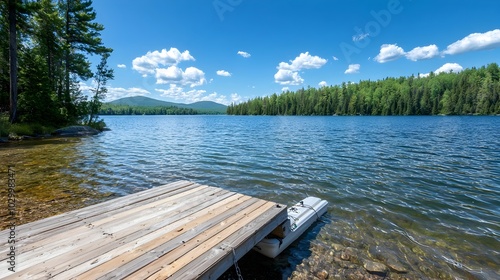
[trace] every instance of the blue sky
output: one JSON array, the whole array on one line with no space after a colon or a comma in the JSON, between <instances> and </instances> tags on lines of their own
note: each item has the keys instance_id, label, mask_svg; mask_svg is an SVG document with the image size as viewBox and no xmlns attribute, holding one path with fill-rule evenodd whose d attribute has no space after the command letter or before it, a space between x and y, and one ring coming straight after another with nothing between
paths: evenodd
<instances>
[{"instance_id":1,"label":"blue sky","mask_svg":"<svg viewBox=\"0 0 500 280\"><path fill-rule=\"evenodd\" d=\"M459 71L466 68L482 66L492 62L500 63L500 1L491 0L466 1L462 0L268 0L124 0L120 1L94 1L93 5L99 22L107 28L101 33L105 46L115 49L107 63L115 70L115 79L108 84L108 101L123 97L141 95L162 100L185 103L208 100L226 104L304 87L318 87L370 79L375 80L395 76L424 75L432 71ZM93 85L88 80L83 88Z\"/></svg>"}]
</instances>

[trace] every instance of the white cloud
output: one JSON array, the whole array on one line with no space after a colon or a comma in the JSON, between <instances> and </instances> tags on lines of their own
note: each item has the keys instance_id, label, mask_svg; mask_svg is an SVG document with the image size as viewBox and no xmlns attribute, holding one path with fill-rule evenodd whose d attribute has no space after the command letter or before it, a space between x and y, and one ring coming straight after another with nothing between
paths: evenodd
<instances>
[{"instance_id":1,"label":"white cloud","mask_svg":"<svg viewBox=\"0 0 500 280\"><path fill-rule=\"evenodd\" d=\"M184 71L176 66L173 65L167 68L160 68L156 69L156 74L157 84L178 84L184 86L188 86L193 87L202 85L206 83L205 75L203 71L197 68L193 67L189 67Z\"/></svg>"},{"instance_id":2,"label":"white cloud","mask_svg":"<svg viewBox=\"0 0 500 280\"><path fill-rule=\"evenodd\" d=\"M204 90L194 90L184 91L184 88L179 86L175 84L170 84L168 89L155 89L155 91L160 92L162 97L167 97L178 101L180 100L187 103L198 102L202 95L206 93L206 91Z\"/></svg>"},{"instance_id":3,"label":"white cloud","mask_svg":"<svg viewBox=\"0 0 500 280\"><path fill-rule=\"evenodd\" d=\"M89 95L91 94L91 90L95 89L94 88L94 87L88 85L84 82L80 81L82 82L79 82L79 89L85 94Z\"/></svg>"},{"instance_id":4,"label":"white cloud","mask_svg":"<svg viewBox=\"0 0 500 280\"><path fill-rule=\"evenodd\" d=\"M283 87L281 91L284 92L291 90L288 88L290 87Z\"/></svg>"},{"instance_id":5,"label":"white cloud","mask_svg":"<svg viewBox=\"0 0 500 280\"><path fill-rule=\"evenodd\" d=\"M157 83L161 84L174 83L180 83L183 77L183 73L182 69L181 69L176 66L171 66L167 68L160 68L156 69L156 73Z\"/></svg>"},{"instance_id":6,"label":"white cloud","mask_svg":"<svg viewBox=\"0 0 500 280\"><path fill-rule=\"evenodd\" d=\"M119 88L111 87L107 87L107 92L105 98L105 102L110 101L125 97L140 96L148 95L151 93L150 92L144 89L140 88L126 88L128 89L117 87ZM80 90L85 94L89 96L93 95L92 90L96 89L95 88L95 81L92 81L92 86L87 85L86 83L82 82L79 83Z\"/></svg>"},{"instance_id":7,"label":"white cloud","mask_svg":"<svg viewBox=\"0 0 500 280\"><path fill-rule=\"evenodd\" d=\"M277 68L278 70L274 76L275 82L284 85L301 85L304 81L300 76L298 72L303 69L316 69L321 68L325 63L326 65L327 60L318 56L310 56L309 52L302 53L293 60L288 61L291 63L280 62Z\"/></svg>"},{"instance_id":8,"label":"white cloud","mask_svg":"<svg viewBox=\"0 0 500 280\"><path fill-rule=\"evenodd\" d=\"M237 54L240 55L245 58L248 58L252 55L247 52L243 51L238 51Z\"/></svg>"},{"instance_id":9,"label":"white cloud","mask_svg":"<svg viewBox=\"0 0 500 280\"><path fill-rule=\"evenodd\" d=\"M451 71L452 71L455 73L461 72L463 69L464 68L460 65L456 63L446 63L435 71L436 75L437 74L444 72L447 73Z\"/></svg>"},{"instance_id":10,"label":"white cloud","mask_svg":"<svg viewBox=\"0 0 500 280\"><path fill-rule=\"evenodd\" d=\"M500 28L483 33L473 33L449 45L441 54L443 55L453 55L473 51L500 48ZM417 47L410 51L406 52L396 44L385 44L381 46L380 53L373 59L380 63L396 60L403 56L410 60L415 61L434 58L440 54L438 46L434 44L422 47ZM353 35L353 40L358 37L364 34L361 34L357 37Z\"/></svg>"},{"instance_id":11,"label":"white cloud","mask_svg":"<svg viewBox=\"0 0 500 280\"><path fill-rule=\"evenodd\" d=\"M369 33L359 33L358 35L354 35L352 38L353 41L355 42L360 41L369 36Z\"/></svg>"},{"instance_id":12,"label":"white cloud","mask_svg":"<svg viewBox=\"0 0 500 280\"><path fill-rule=\"evenodd\" d=\"M291 71L292 70L279 69L277 73L274 76L276 84L277 83L284 85L299 85L303 83L304 81L297 72Z\"/></svg>"},{"instance_id":13,"label":"white cloud","mask_svg":"<svg viewBox=\"0 0 500 280\"><path fill-rule=\"evenodd\" d=\"M333 60L336 61L340 60L335 56L333 56Z\"/></svg>"},{"instance_id":14,"label":"white cloud","mask_svg":"<svg viewBox=\"0 0 500 280\"><path fill-rule=\"evenodd\" d=\"M451 71L455 73L461 72L463 69L464 68L460 65L456 63L447 63L442 66L434 71L435 74L444 73L442 72L447 73ZM429 73L424 73L426 74L419 74L419 77L428 77L429 75Z\"/></svg>"},{"instance_id":15,"label":"white cloud","mask_svg":"<svg viewBox=\"0 0 500 280\"><path fill-rule=\"evenodd\" d=\"M350 64L348 68L344 73L347 74L352 74L359 73L360 68L360 64Z\"/></svg>"},{"instance_id":16,"label":"white cloud","mask_svg":"<svg viewBox=\"0 0 500 280\"><path fill-rule=\"evenodd\" d=\"M199 86L205 84L206 84L206 80L204 76L204 72L194 67L187 67L185 71L183 76L184 80L182 84L186 85L186 84L190 86L190 87Z\"/></svg>"},{"instance_id":17,"label":"white cloud","mask_svg":"<svg viewBox=\"0 0 500 280\"><path fill-rule=\"evenodd\" d=\"M406 53L406 58L410 60L415 61L426 59L429 59L435 57L439 55L439 50L438 48L435 44L423 47L417 47L412 50L411 51Z\"/></svg>"},{"instance_id":18,"label":"white cloud","mask_svg":"<svg viewBox=\"0 0 500 280\"><path fill-rule=\"evenodd\" d=\"M128 67L124 64L118 64L117 67L120 68L125 68Z\"/></svg>"},{"instance_id":19,"label":"white cloud","mask_svg":"<svg viewBox=\"0 0 500 280\"><path fill-rule=\"evenodd\" d=\"M320 87L326 87L328 85L326 81L322 81L318 84L319 86Z\"/></svg>"},{"instance_id":20,"label":"white cloud","mask_svg":"<svg viewBox=\"0 0 500 280\"><path fill-rule=\"evenodd\" d=\"M200 101L211 101L226 105L233 103L238 103L244 100L242 97L236 93L234 93L229 96L219 94L216 92L210 93L212 94L207 94L205 90L197 90L193 89L185 92L184 88L174 84L170 84L169 89L155 89L155 91L160 92L162 97L166 97L174 100L177 102L188 103L192 103Z\"/></svg>"},{"instance_id":21,"label":"white cloud","mask_svg":"<svg viewBox=\"0 0 500 280\"><path fill-rule=\"evenodd\" d=\"M326 65L327 60L322 58L318 56L311 56L308 51L307 53L302 53L292 61L291 59L290 62L292 63L281 62L278 67L278 69L281 69L295 71L299 71L303 69L316 69L321 68L325 63Z\"/></svg>"},{"instance_id":22,"label":"white cloud","mask_svg":"<svg viewBox=\"0 0 500 280\"><path fill-rule=\"evenodd\" d=\"M395 44L384 44L381 46L380 53L373 59L376 61L380 63L384 63L390 61L396 60L405 55L405 53L403 49Z\"/></svg>"},{"instance_id":23,"label":"white cloud","mask_svg":"<svg viewBox=\"0 0 500 280\"><path fill-rule=\"evenodd\" d=\"M236 93L232 93L229 97L225 95L218 94L217 92L214 92L210 94L202 97L200 101L211 101L222 104L227 105L231 105L229 104L234 103L236 104L240 103L244 100L243 99L240 95Z\"/></svg>"},{"instance_id":24,"label":"white cloud","mask_svg":"<svg viewBox=\"0 0 500 280\"><path fill-rule=\"evenodd\" d=\"M500 29L497 29L483 33L473 33L460 40L457 41L449 45L443 54L448 54L452 55L472 51L497 48L500 47Z\"/></svg>"},{"instance_id":25,"label":"white cloud","mask_svg":"<svg viewBox=\"0 0 500 280\"><path fill-rule=\"evenodd\" d=\"M230 77L231 75L232 74L224 70L219 70L215 73L217 73L217 75L226 77Z\"/></svg>"},{"instance_id":26,"label":"white cloud","mask_svg":"<svg viewBox=\"0 0 500 280\"><path fill-rule=\"evenodd\" d=\"M144 89L138 88L127 88L129 89L122 88L118 88L111 87L107 89L109 90L106 94L106 101L116 100L117 99L126 97L139 96L149 95L151 93L150 92Z\"/></svg>"},{"instance_id":27,"label":"white cloud","mask_svg":"<svg viewBox=\"0 0 500 280\"><path fill-rule=\"evenodd\" d=\"M229 104L233 103L237 104L242 102L245 101L245 98L244 98L238 94L236 93L232 93L230 97L230 103L227 104Z\"/></svg>"},{"instance_id":28,"label":"white cloud","mask_svg":"<svg viewBox=\"0 0 500 280\"><path fill-rule=\"evenodd\" d=\"M132 61L133 69L137 71L143 75L155 74L155 70L161 66L169 66L176 65L182 61L196 60L191 56L188 50L181 53L177 48L170 48L170 50L162 49L161 51L157 51L149 52L145 55L136 58Z\"/></svg>"}]
</instances>

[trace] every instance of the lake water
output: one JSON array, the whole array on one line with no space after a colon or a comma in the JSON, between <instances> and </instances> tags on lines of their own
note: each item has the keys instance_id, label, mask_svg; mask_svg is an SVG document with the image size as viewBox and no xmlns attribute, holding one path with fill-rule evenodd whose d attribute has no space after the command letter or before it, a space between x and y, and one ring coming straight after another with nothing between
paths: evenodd
<instances>
[{"instance_id":1,"label":"lake water","mask_svg":"<svg viewBox=\"0 0 500 280\"><path fill-rule=\"evenodd\" d=\"M0 148L0 156L14 158L18 163L17 172L43 173L36 182L46 180L60 188L77 186L115 195L124 195L181 179L207 184L286 204L292 204L307 196L316 196L329 201L328 214L302 239L285 252L286 267L277 259L274 264L287 277L291 272L325 270L332 276L359 269L365 258L392 266L390 278L405 277L412 279L492 279L500 277L500 117L268 117L216 116L105 116L104 120L112 130L95 137L72 139L58 143L49 142L28 147ZM355 249L356 258L340 262L338 256L345 246ZM37 158L43 158L43 164L33 163ZM53 173L60 177L50 179Z\"/></svg>"}]
</instances>

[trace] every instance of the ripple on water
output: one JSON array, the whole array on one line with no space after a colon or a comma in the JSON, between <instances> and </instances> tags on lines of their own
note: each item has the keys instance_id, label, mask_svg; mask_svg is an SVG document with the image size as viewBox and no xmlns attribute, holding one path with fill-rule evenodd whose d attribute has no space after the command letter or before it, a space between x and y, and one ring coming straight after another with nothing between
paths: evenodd
<instances>
[{"instance_id":1,"label":"ripple on water","mask_svg":"<svg viewBox=\"0 0 500 280\"><path fill-rule=\"evenodd\" d=\"M221 116L131 116L127 117L104 117L111 130L96 137L66 140L28 147L0 148L0 159L15 161L27 180L23 187L50 186L63 189L72 185L116 195L124 195L181 179L217 186L290 205L311 194L330 201L328 215L285 253L293 271L282 268L282 274L292 276L292 272L317 273L324 270L332 276L365 273L363 260L382 263L391 269L388 278L397 279L397 269L404 270L403 276L412 279L430 278L453 279L500 279L500 217L500 122L494 117L240 117ZM341 257L353 252L357 255L344 261Z\"/></svg>"}]
</instances>

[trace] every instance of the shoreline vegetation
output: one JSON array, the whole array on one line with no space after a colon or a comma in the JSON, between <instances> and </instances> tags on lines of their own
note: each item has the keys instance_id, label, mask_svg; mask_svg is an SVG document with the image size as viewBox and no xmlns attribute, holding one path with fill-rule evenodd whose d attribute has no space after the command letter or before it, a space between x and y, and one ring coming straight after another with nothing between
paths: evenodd
<instances>
[{"instance_id":1,"label":"shoreline vegetation","mask_svg":"<svg viewBox=\"0 0 500 280\"><path fill-rule=\"evenodd\" d=\"M373 81L367 80L356 83L343 83L339 85L314 88L300 89L294 92L290 91L265 97L258 97L239 104L231 104L227 110L227 115L331 115L397 115L401 116L410 115L500 115L500 68L496 62L480 68L466 69L458 73L442 73L394 78L389 77L382 80Z\"/></svg>"},{"instance_id":2,"label":"shoreline vegetation","mask_svg":"<svg viewBox=\"0 0 500 280\"><path fill-rule=\"evenodd\" d=\"M110 130L106 127L102 127L100 130L90 126L78 125L68 126L57 129L51 126L45 126L37 123L25 124L10 124L5 117L0 116L0 144L19 142L25 140L38 140L65 137L78 137L95 135L107 130Z\"/></svg>"},{"instance_id":3,"label":"shoreline vegetation","mask_svg":"<svg viewBox=\"0 0 500 280\"><path fill-rule=\"evenodd\" d=\"M107 61L113 50L103 45L101 36L104 26L95 21L97 16L90 0L70 1L38 0L40 1L1 1L0 6L0 36L6 40L0 40L0 100L0 137L15 135L36 137L49 134L57 128L79 125L88 126L102 131L106 125L99 118L98 113L107 92L106 83L114 77L113 69L108 68ZM81 82L92 80L92 86L86 94L80 87ZM90 60L100 58L99 62L93 68Z\"/></svg>"},{"instance_id":4,"label":"shoreline vegetation","mask_svg":"<svg viewBox=\"0 0 500 280\"><path fill-rule=\"evenodd\" d=\"M200 110L189 108L185 108L174 106L137 106L125 105L103 104L100 111L99 110L99 115L209 115L224 114L221 112L209 110Z\"/></svg>"}]
</instances>

